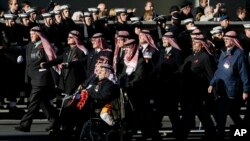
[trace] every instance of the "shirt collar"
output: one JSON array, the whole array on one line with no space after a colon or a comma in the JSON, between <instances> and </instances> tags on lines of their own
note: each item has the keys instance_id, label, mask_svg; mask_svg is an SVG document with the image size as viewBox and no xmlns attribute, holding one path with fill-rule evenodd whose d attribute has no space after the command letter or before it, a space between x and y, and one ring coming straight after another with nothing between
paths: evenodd
<instances>
[{"instance_id":1,"label":"shirt collar","mask_svg":"<svg viewBox=\"0 0 250 141\"><path fill-rule=\"evenodd\" d=\"M101 48L99 48L95 49L96 52L100 52L101 50Z\"/></svg>"},{"instance_id":2,"label":"shirt collar","mask_svg":"<svg viewBox=\"0 0 250 141\"><path fill-rule=\"evenodd\" d=\"M172 47L167 47L165 50L167 54L172 50Z\"/></svg>"},{"instance_id":3,"label":"shirt collar","mask_svg":"<svg viewBox=\"0 0 250 141\"><path fill-rule=\"evenodd\" d=\"M226 56L231 56L233 53L235 49L235 47L229 47L231 48L226 48L225 53L224 51L225 55Z\"/></svg>"},{"instance_id":4,"label":"shirt collar","mask_svg":"<svg viewBox=\"0 0 250 141\"><path fill-rule=\"evenodd\" d=\"M148 46L147 42L146 44L141 44L142 48L142 52L144 52L144 51Z\"/></svg>"},{"instance_id":5,"label":"shirt collar","mask_svg":"<svg viewBox=\"0 0 250 141\"><path fill-rule=\"evenodd\" d=\"M36 42L35 43L35 48L36 48L43 42L40 40Z\"/></svg>"}]
</instances>

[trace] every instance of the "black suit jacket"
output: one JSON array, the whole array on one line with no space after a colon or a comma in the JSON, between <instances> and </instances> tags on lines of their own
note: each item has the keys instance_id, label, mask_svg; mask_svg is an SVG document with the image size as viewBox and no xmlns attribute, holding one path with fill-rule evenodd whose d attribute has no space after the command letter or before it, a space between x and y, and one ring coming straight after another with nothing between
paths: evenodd
<instances>
[{"instance_id":1,"label":"black suit jacket","mask_svg":"<svg viewBox=\"0 0 250 141\"><path fill-rule=\"evenodd\" d=\"M46 62L48 61L47 56L43 48L42 44L39 46L35 48L33 43L30 42L27 46L26 53L26 78L26 82L30 82L32 84L30 85L39 86L46 86L50 85L53 86L53 81L50 69L41 69L40 67L40 63L42 62Z\"/></svg>"},{"instance_id":2,"label":"black suit jacket","mask_svg":"<svg viewBox=\"0 0 250 141\"><path fill-rule=\"evenodd\" d=\"M89 86L87 90L89 94L90 98L88 99L93 103L94 103L92 108L99 108L97 109L103 108L105 104L111 103L114 99L118 98L119 94L119 89L118 85L114 84L113 82L106 78L102 80L99 80L97 77L96 79L92 79L94 80L89 84Z\"/></svg>"},{"instance_id":3,"label":"black suit jacket","mask_svg":"<svg viewBox=\"0 0 250 141\"><path fill-rule=\"evenodd\" d=\"M176 80L176 79L178 76L179 72L179 68L182 64L183 62L182 55L181 51L177 49L172 47L172 49L167 53L166 54L165 48L161 48L160 53L160 58L157 67L159 75L159 80L160 78L161 82L167 82L172 83L168 81Z\"/></svg>"},{"instance_id":4,"label":"black suit jacket","mask_svg":"<svg viewBox=\"0 0 250 141\"><path fill-rule=\"evenodd\" d=\"M138 61L136 70L130 75L127 75L126 71L127 67L125 64L122 72L120 76L118 76L118 78L120 82L121 87L125 88L134 89L136 92L136 90L140 90L144 85L143 82L144 84L145 76L145 61L141 54L142 53L140 53Z\"/></svg>"},{"instance_id":5,"label":"black suit jacket","mask_svg":"<svg viewBox=\"0 0 250 141\"><path fill-rule=\"evenodd\" d=\"M215 71L216 65L214 61L214 57L210 56L204 49L199 52L195 54L193 54L186 58L183 65L181 67L181 69L180 69L183 75L183 81L184 91L187 93L201 95L205 93L207 93L207 89L209 85L209 83L213 76Z\"/></svg>"},{"instance_id":6,"label":"black suit jacket","mask_svg":"<svg viewBox=\"0 0 250 141\"><path fill-rule=\"evenodd\" d=\"M52 61L46 63L48 68L49 67L59 64L63 62L66 63L66 62L70 65L66 68L64 68L61 70L61 74L59 82L59 88L68 94L73 94L74 92L77 88L86 78L85 74L86 70L86 56L83 51L82 52L79 48L75 47L76 48L67 48L63 54L56 59Z\"/></svg>"}]
</instances>

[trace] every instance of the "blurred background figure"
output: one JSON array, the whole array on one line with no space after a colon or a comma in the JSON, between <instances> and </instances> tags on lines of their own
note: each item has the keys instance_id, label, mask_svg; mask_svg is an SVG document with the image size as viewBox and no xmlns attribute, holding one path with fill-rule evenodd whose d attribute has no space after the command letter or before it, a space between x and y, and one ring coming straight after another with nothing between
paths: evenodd
<instances>
[{"instance_id":1,"label":"blurred background figure","mask_svg":"<svg viewBox=\"0 0 250 141\"><path fill-rule=\"evenodd\" d=\"M109 16L108 15L108 10L105 3L99 3L97 7L99 10L99 17Z\"/></svg>"},{"instance_id":2,"label":"blurred background figure","mask_svg":"<svg viewBox=\"0 0 250 141\"><path fill-rule=\"evenodd\" d=\"M208 5L208 0L199 0L199 6L194 8L193 13L193 14L195 18L198 14L201 15L205 15L204 9L205 11L205 9Z\"/></svg>"},{"instance_id":3,"label":"blurred background figure","mask_svg":"<svg viewBox=\"0 0 250 141\"><path fill-rule=\"evenodd\" d=\"M9 11L8 9L7 13L16 15L21 12L19 10L18 0L8 0Z\"/></svg>"},{"instance_id":4,"label":"blurred background figure","mask_svg":"<svg viewBox=\"0 0 250 141\"><path fill-rule=\"evenodd\" d=\"M245 8L243 7L238 7L236 12L237 16L237 17L236 21L245 21L247 16L247 12Z\"/></svg>"},{"instance_id":5,"label":"blurred background figure","mask_svg":"<svg viewBox=\"0 0 250 141\"><path fill-rule=\"evenodd\" d=\"M172 5L174 6L171 6L169 10L169 14L166 19L166 21L171 21L171 18L174 13L179 13L180 11L179 7L176 5Z\"/></svg>"},{"instance_id":6,"label":"blurred background figure","mask_svg":"<svg viewBox=\"0 0 250 141\"><path fill-rule=\"evenodd\" d=\"M192 2L185 0L181 5L181 10L180 8L181 14L180 12L181 16L180 20L184 20L188 18L193 18L194 17L192 13Z\"/></svg>"},{"instance_id":7,"label":"blurred background figure","mask_svg":"<svg viewBox=\"0 0 250 141\"><path fill-rule=\"evenodd\" d=\"M148 11L152 11L153 13L153 18L157 17L157 15L155 11L153 2L151 1L147 1L144 8L144 14Z\"/></svg>"},{"instance_id":8,"label":"blurred background figure","mask_svg":"<svg viewBox=\"0 0 250 141\"><path fill-rule=\"evenodd\" d=\"M200 18L200 21L214 21L214 15L217 14L218 10L219 9L215 9L211 6L207 6L204 10L204 16L203 14Z\"/></svg>"},{"instance_id":9,"label":"blurred background figure","mask_svg":"<svg viewBox=\"0 0 250 141\"><path fill-rule=\"evenodd\" d=\"M77 12L74 12L71 18L74 22L81 21L81 20L83 17L83 12L79 11L75 11Z\"/></svg>"},{"instance_id":10,"label":"blurred background figure","mask_svg":"<svg viewBox=\"0 0 250 141\"><path fill-rule=\"evenodd\" d=\"M24 1L23 1L21 5L22 7L22 11L25 12L30 8L31 8L31 2L26 0Z\"/></svg>"}]
</instances>

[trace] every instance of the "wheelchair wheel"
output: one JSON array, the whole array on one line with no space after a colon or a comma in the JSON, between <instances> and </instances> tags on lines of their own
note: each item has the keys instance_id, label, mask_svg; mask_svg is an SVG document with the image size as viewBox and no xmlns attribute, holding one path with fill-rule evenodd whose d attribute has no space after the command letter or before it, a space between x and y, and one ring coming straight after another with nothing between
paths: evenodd
<instances>
[{"instance_id":1,"label":"wheelchair wheel","mask_svg":"<svg viewBox=\"0 0 250 141\"><path fill-rule=\"evenodd\" d=\"M105 139L105 141L117 141L121 140L120 133L116 130L111 130L106 134Z\"/></svg>"},{"instance_id":2,"label":"wheelchair wheel","mask_svg":"<svg viewBox=\"0 0 250 141\"><path fill-rule=\"evenodd\" d=\"M94 132L92 132L89 136L90 138L86 141L101 141L102 138L101 137L98 133Z\"/></svg>"}]
</instances>

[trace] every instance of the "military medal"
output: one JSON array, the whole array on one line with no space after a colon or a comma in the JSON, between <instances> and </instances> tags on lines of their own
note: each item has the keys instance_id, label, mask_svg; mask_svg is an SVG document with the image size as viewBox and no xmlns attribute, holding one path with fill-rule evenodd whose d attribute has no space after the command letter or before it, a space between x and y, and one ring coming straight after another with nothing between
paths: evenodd
<instances>
[{"instance_id":1,"label":"military medal","mask_svg":"<svg viewBox=\"0 0 250 141\"><path fill-rule=\"evenodd\" d=\"M224 68L227 69L229 69L230 66L228 62L225 62L224 64Z\"/></svg>"},{"instance_id":2,"label":"military medal","mask_svg":"<svg viewBox=\"0 0 250 141\"><path fill-rule=\"evenodd\" d=\"M192 62L195 64L196 64L200 61L197 59Z\"/></svg>"},{"instance_id":3,"label":"military medal","mask_svg":"<svg viewBox=\"0 0 250 141\"><path fill-rule=\"evenodd\" d=\"M99 90L99 85L96 85L95 89L94 89L97 93Z\"/></svg>"},{"instance_id":4,"label":"military medal","mask_svg":"<svg viewBox=\"0 0 250 141\"><path fill-rule=\"evenodd\" d=\"M171 55L171 53L167 54L165 58L167 59L165 60L169 60Z\"/></svg>"}]
</instances>

